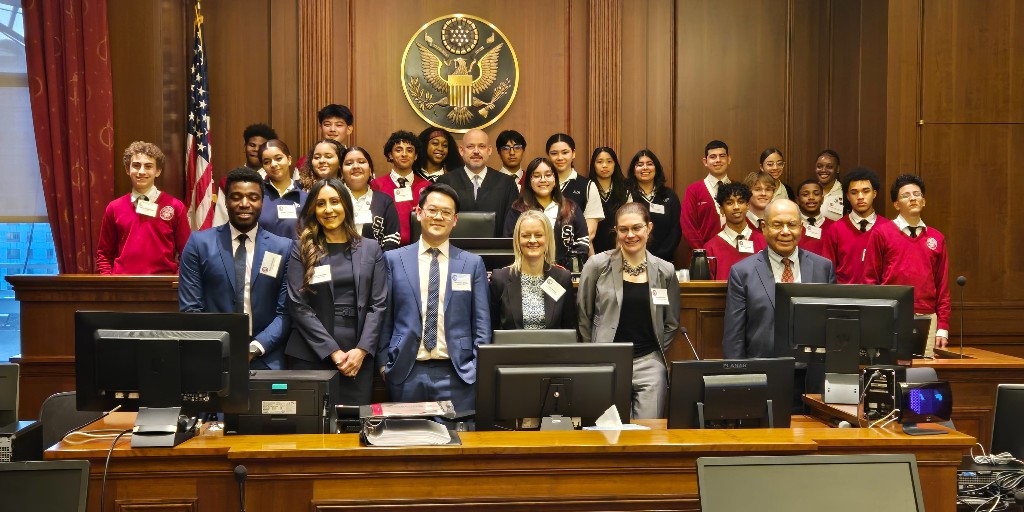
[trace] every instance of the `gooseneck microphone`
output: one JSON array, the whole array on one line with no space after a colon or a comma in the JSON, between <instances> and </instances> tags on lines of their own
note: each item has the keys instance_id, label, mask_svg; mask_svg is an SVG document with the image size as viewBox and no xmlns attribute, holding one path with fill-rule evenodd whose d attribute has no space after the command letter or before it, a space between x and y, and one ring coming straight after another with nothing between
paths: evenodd
<instances>
[{"instance_id":1,"label":"gooseneck microphone","mask_svg":"<svg viewBox=\"0 0 1024 512\"><path fill-rule=\"evenodd\" d=\"M967 278L961 274L956 280L957 285L960 287L960 335L959 333L960 341L960 359L964 358L963 350L964 344L964 337L963 333L964 325L964 289L967 282Z\"/></svg>"},{"instance_id":2,"label":"gooseneck microphone","mask_svg":"<svg viewBox=\"0 0 1024 512\"><path fill-rule=\"evenodd\" d=\"M697 361L701 360L695 349L695 347L692 342L688 336L688 331L685 326L680 326L679 329L683 335L692 351Z\"/></svg>"},{"instance_id":3,"label":"gooseneck microphone","mask_svg":"<svg viewBox=\"0 0 1024 512\"><path fill-rule=\"evenodd\" d=\"M237 465L234 469L234 473L235 479L239 486L240 500L240 511L245 512L245 482L247 478L247 468L243 465Z\"/></svg>"}]
</instances>

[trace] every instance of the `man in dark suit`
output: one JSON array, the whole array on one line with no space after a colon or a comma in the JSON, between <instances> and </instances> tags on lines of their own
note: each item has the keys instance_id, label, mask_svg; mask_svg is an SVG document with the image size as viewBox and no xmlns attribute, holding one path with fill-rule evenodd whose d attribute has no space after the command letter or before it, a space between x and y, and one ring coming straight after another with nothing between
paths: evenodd
<instances>
[{"instance_id":1,"label":"man in dark suit","mask_svg":"<svg viewBox=\"0 0 1024 512\"><path fill-rule=\"evenodd\" d=\"M229 223L217 227L192 233L181 255L178 290L180 311L187 312L247 313L250 320L250 366L254 369L284 369L284 345L290 330L290 321L286 311L286 265L292 241L268 232L258 226L263 197L262 179L256 171L241 167L229 173L226 180L227 194L226 201Z\"/></svg>"},{"instance_id":2,"label":"man in dark suit","mask_svg":"<svg viewBox=\"0 0 1024 512\"><path fill-rule=\"evenodd\" d=\"M492 331L489 310L489 291L484 263L480 257L449 245L449 235L456 223L460 202L458 194L444 183L434 183L423 190L416 215L422 227L422 236L416 243L385 253L385 266L389 279L390 307L385 317L376 362L395 402L411 402L451 400L457 411L475 409L476 353L478 345L491 343Z\"/></svg>"},{"instance_id":3,"label":"man in dark suit","mask_svg":"<svg viewBox=\"0 0 1024 512\"><path fill-rule=\"evenodd\" d=\"M463 170L453 170L440 177L437 182L447 184L458 194L462 211L491 211L495 213L495 237L500 237L505 226L505 218L513 202L519 195L515 180L510 176L487 166L486 161L491 155L493 149L486 133L478 129L473 129L466 133L459 144L459 151L466 165Z\"/></svg>"},{"instance_id":4,"label":"man in dark suit","mask_svg":"<svg viewBox=\"0 0 1024 512\"><path fill-rule=\"evenodd\" d=\"M774 357L775 286L776 282L835 283L835 274L832 264L828 259L798 248L802 225L798 205L787 199L777 199L769 205L765 213L764 233L768 248L735 264L729 274L725 315L723 350L725 359L736 359L762 357Z\"/></svg>"}]
</instances>

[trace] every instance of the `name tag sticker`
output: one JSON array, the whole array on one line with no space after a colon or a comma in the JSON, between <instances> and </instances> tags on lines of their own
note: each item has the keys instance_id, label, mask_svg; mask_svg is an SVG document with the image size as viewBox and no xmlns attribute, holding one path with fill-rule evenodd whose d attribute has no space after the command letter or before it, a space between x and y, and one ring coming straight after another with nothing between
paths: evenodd
<instances>
[{"instance_id":1,"label":"name tag sticker","mask_svg":"<svg viewBox=\"0 0 1024 512\"><path fill-rule=\"evenodd\" d=\"M843 207L841 201L832 201L827 206L827 211L836 215L843 216Z\"/></svg>"},{"instance_id":2,"label":"name tag sticker","mask_svg":"<svg viewBox=\"0 0 1024 512\"><path fill-rule=\"evenodd\" d=\"M268 251L264 255L263 261L260 266L260 273L272 277L276 277L279 269L282 256Z\"/></svg>"},{"instance_id":3,"label":"name tag sticker","mask_svg":"<svg viewBox=\"0 0 1024 512\"><path fill-rule=\"evenodd\" d=\"M140 199L137 203L136 208L136 212L139 214L154 217L156 216L158 210L156 202L146 201Z\"/></svg>"},{"instance_id":4,"label":"name tag sticker","mask_svg":"<svg viewBox=\"0 0 1024 512\"><path fill-rule=\"evenodd\" d=\"M325 282L329 282L332 280L331 276L331 272L330 265L321 265L314 267L314 272L309 284L316 284Z\"/></svg>"},{"instance_id":5,"label":"name tag sticker","mask_svg":"<svg viewBox=\"0 0 1024 512\"><path fill-rule=\"evenodd\" d=\"M410 187L404 187L402 188L396 188L394 191L395 202L400 202L413 201L413 196L412 191Z\"/></svg>"},{"instance_id":6,"label":"name tag sticker","mask_svg":"<svg viewBox=\"0 0 1024 512\"><path fill-rule=\"evenodd\" d=\"M738 251L741 253L754 254L754 245L752 240L740 240L738 246Z\"/></svg>"},{"instance_id":7,"label":"name tag sticker","mask_svg":"<svg viewBox=\"0 0 1024 512\"><path fill-rule=\"evenodd\" d=\"M820 227L807 225L805 228L805 234L810 237L816 239L820 239L822 235L822 230Z\"/></svg>"},{"instance_id":8,"label":"name tag sticker","mask_svg":"<svg viewBox=\"0 0 1024 512\"><path fill-rule=\"evenodd\" d=\"M541 290L543 291L555 301L559 300L565 294L565 289L556 281L552 277L548 277L541 285Z\"/></svg>"},{"instance_id":9,"label":"name tag sticker","mask_svg":"<svg viewBox=\"0 0 1024 512\"><path fill-rule=\"evenodd\" d=\"M367 224L372 223L372 214L368 211L357 213L355 220L355 224Z\"/></svg>"},{"instance_id":10,"label":"name tag sticker","mask_svg":"<svg viewBox=\"0 0 1024 512\"><path fill-rule=\"evenodd\" d=\"M665 209L664 205L656 204L651 203L649 208L650 212L650 213L663 214L665 213Z\"/></svg>"},{"instance_id":11,"label":"name tag sticker","mask_svg":"<svg viewBox=\"0 0 1024 512\"><path fill-rule=\"evenodd\" d=\"M472 282L470 274L453 273L451 276L451 286L453 291L472 291L471 288Z\"/></svg>"},{"instance_id":12,"label":"name tag sticker","mask_svg":"<svg viewBox=\"0 0 1024 512\"><path fill-rule=\"evenodd\" d=\"M277 206L277 210L279 219L297 219L297 212L296 205L292 204L281 204Z\"/></svg>"},{"instance_id":13,"label":"name tag sticker","mask_svg":"<svg viewBox=\"0 0 1024 512\"><path fill-rule=\"evenodd\" d=\"M652 300L654 305L669 305L669 301L668 296L667 289L663 288L652 288L651 291Z\"/></svg>"}]
</instances>

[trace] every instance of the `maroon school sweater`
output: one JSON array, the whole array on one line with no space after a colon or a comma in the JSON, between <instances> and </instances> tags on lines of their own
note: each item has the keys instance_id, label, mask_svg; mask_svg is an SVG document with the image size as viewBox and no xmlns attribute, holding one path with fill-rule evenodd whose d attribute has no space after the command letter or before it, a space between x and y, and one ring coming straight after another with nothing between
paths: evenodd
<instances>
[{"instance_id":1,"label":"maroon school sweater","mask_svg":"<svg viewBox=\"0 0 1024 512\"><path fill-rule=\"evenodd\" d=\"M870 232L884 224L893 224L890 220L877 216L875 225L863 234L859 228L853 224L848 214L834 223L823 233L822 242L822 255L832 261L836 272L836 279L838 284L864 284L864 266L863 262Z\"/></svg>"},{"instance_id":2,"label":"maroon school sweater","mask_svg":"<svg viewBox=\"0 0 1024 512\"><path fill-rule=\"evenodd\" d=\"M115 199L107 205L102 222L96 257L97 271L101 274L178 274L178 258L191 233L187 212L182 202L162 190L157 197L157 214L153 217L136 213L130 194Z\"/></svg>"},{"instance_id":3,"label":"maroon school sweater","mask_svg":"<svg viewBox=\"0 0 1024 512\"><path fill-rule=\"evenodd\" d=\"M728 242L720 236L716 235L704 245L707 252L707 256L716 258L717 270L713 275L713 279L720 280L727 280L732 266L746 258L755 254L761 251L767 246L766 241L761 233L753 229L750 238L753 242L754 246L754 253L742 253L733 245ZM712 271L716 270L714 266L710 266Z\"/></svg>"}]
</instances>

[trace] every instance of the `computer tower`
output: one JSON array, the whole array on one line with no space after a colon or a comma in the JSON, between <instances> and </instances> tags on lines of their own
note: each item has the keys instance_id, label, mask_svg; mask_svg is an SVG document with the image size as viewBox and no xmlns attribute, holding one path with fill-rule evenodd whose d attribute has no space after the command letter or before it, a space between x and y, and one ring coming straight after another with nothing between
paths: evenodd
<instances>
[{"instance_id":1,"label":"computer tower","mask_svg":"<svg viewBox=\"0 0 1024 512\"><path fill-rule=\"evenodd\" d=\"M41 424L37 421L18 421L0 428L0 463L26 461L38 461L43 459L42 432Z\"/></svg>"},{"instance_id":2,"label":"computer tower","mask_svg":"<svg viewBox=\"0 0 1024 512\"><path fill-rule=\"evenodd\" d=\"M249 411L244 414L225 414L225 435L246 434L302 434L335 433L336 408L340 387L340 373L335 370L258 370L250 372L249 383Z\"/></svg>"}]
</instances>

